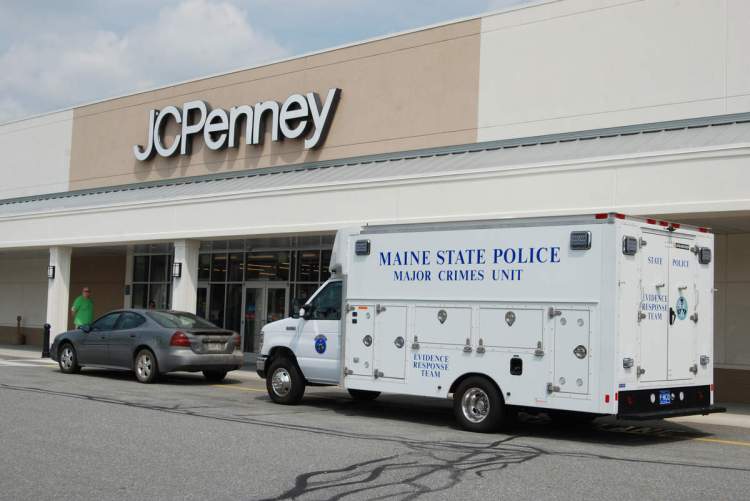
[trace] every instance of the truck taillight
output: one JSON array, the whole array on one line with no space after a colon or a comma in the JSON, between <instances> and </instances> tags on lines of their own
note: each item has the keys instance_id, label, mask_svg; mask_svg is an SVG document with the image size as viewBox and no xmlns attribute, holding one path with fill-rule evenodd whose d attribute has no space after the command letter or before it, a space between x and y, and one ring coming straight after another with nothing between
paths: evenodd
<instances>
[{"instance_id":1,"label":"truck taillight","mask_svg":"<svg viewBox=\"0 0 750 501\"><path fill-rule=\"evenodd\" d=\"M175 331L170 340L170 346L187 347L191 347L191 342L185 333L180 331Z\"/></svg>"}]
</instances>

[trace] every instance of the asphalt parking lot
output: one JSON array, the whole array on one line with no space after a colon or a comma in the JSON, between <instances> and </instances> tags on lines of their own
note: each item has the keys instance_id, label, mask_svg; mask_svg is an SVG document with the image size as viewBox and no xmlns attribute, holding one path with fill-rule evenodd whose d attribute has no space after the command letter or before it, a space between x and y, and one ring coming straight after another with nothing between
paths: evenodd
<instances>
[{"instance_id":1,"label":"asphalt parking lot","mask_svg":"<svg viewBox=\"0 0 750 501\"><path fill-rule=\"evenodd\" d=\"M602 418L589 426L574 428L555 427L543 417L526 417L511 434L478 435L456 429L448 401L384 395L374 402L354 402L339 388L309 388L301 406L277 406L266 397L264 382L248 371L233 372L223 384L208 384L199 374L175 374L154 385L138 384L130 373L86 368L78 375L63 375L47 361L0 357L0 499L120 499L127 498L184 499L590 499L746 499L750 488L750 428L703 423L699 420L631 423Z\"/></svg>"}]
</instances>

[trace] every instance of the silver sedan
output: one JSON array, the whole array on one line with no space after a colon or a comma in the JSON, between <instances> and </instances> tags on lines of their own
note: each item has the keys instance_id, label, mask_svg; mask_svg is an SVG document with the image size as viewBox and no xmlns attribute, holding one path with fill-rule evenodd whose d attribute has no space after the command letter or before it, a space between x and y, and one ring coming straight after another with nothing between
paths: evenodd
<instances>
[{"instance_id":1,"label":"silver sedan","mask_svg":"<svg viewBox=\"0 0 750 501\"><path fill-rule=\"evenodd\" d=\"M57 335L50 349L51 358L59 363L60 369L64 374L78 372L82 366L93 366L133 370L139 382L152 383L162 374L175 371L202 372L209 381L221 381L229 371L239 369L245 360L240 349L240 338L238 334L218 327L203 319L189 313L176 311L127 309L107 313L89 325Z\"/></svg>"}]
</instances>

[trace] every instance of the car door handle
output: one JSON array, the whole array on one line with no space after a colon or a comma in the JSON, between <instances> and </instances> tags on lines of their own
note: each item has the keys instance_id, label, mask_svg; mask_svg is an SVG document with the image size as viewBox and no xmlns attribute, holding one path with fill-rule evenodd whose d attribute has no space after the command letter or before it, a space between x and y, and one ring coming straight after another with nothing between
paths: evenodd
<instances>
[{"instance_id":1,"label":"car door handle","mask_svg":"<svg viewBox=\"0 0 750 501\"><path fill-rule=\"evenodd\" d=\"M134 334L130 334L129 337L134 338L137 336Z\"/></svg>"}]
</instances>

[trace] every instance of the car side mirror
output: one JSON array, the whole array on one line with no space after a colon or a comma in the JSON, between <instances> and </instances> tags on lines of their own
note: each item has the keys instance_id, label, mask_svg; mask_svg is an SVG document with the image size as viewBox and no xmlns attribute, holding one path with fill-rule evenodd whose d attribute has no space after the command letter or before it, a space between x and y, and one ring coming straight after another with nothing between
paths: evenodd
<instances>
[{"instance_id":1,"label":"car side mirror","mask_svg":"<svg viewBox=\"0 0 750 501\"><path fill-rule=\"evenodd\" d=\"M91 325L87 324L85 325L81 325L79 328L85 333L89 333L93 330L92 329Z\"/></svg>"}]
</instances>

